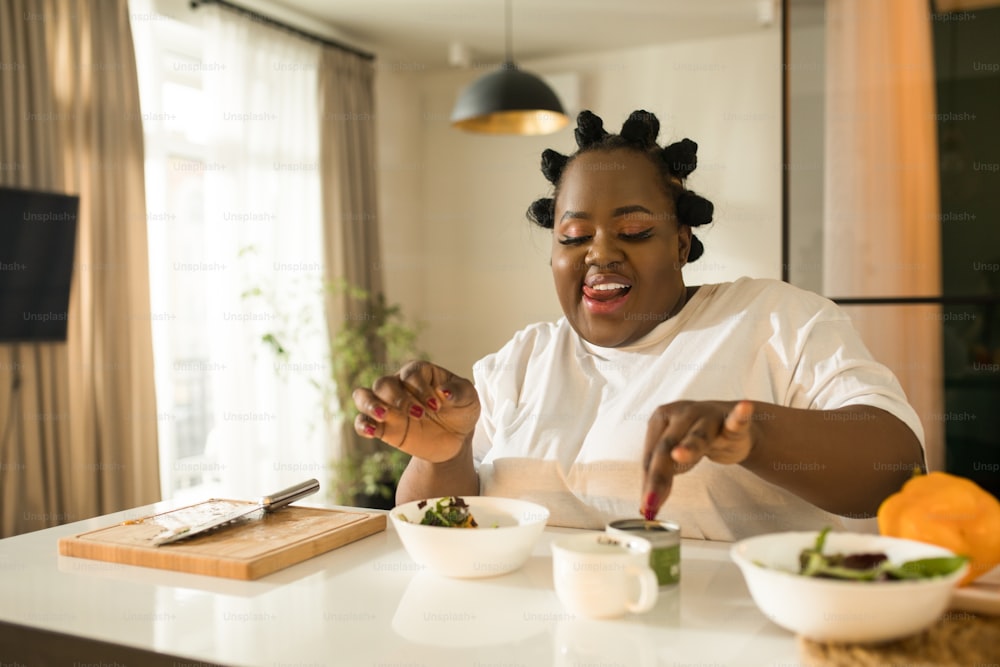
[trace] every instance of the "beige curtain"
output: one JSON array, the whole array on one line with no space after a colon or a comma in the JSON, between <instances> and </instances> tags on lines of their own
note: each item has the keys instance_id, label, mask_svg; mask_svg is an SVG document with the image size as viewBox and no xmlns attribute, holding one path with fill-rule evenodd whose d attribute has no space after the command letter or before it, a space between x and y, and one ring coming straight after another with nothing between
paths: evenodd
<instances>
[{"instance_id":1,"label":"beige curtain","mask_svg":"<svg viewBox=\"0 0 1000 667\"><path fill-rule=\"evenodd\" d=\"M0 175L0 184L80 195L76 259L68 316L68 339L65 343L0 345L0 446L0 538L159 500L157 418L153 383L144 195L143 140L134 55L126 0L104 0L83 5L75 0L4 0L0 5Z\"/></svg>"},{"instance_id":2,"label":"beige curtain","mask_svg":"<svg viewBox=\"0 0 1000 667\"><path fill-rule=\"evenodd\" d=\"M375 152L374 67L372 62L359 56L332 48L323 48L319 75L320 109L320 164L323 192L324 257L327 279L334 284L344 281L373 295L381 293L383 288L376 197ZM340 292L331 292L328 297L326 311L328 330L334 334L348 317L349 304ZM351 423L344 423L342 445L348 448L358 443Z\"/></svg>"},{"instance_id":3,"label":"beige curtain","mask_svg":"<svg viewBox=\"0 0 1000 667\"><path fill-rule=\"evenodd\" d=\"M940 294L940 255L938 169L930 15L927 0L827 0L827 61L824 257L824 293L834 297L928 296ZM943 382L940 308L936 306L859 306L847 308L875 357L894 369L925 427L928 465L935 470L944 468Z\"/></svg>"}]
</instances>

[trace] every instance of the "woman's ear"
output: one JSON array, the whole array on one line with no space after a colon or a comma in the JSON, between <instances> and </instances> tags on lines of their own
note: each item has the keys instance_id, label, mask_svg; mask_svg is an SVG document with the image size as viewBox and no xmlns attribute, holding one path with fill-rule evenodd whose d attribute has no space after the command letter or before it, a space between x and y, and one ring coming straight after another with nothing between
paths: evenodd
<instances>
[{"instance_id":1,"label":"woman's ear","mask_svg":"<svg viewBox=\"0 0 1000 667\"><path fill-rule=\"evenodd\" d=\"M677 264L678 268L682 267L686 265L691 248L692 231L690 226L686 225L680 225L678 229L678 245Z\"/></svg>"}]
</instances>

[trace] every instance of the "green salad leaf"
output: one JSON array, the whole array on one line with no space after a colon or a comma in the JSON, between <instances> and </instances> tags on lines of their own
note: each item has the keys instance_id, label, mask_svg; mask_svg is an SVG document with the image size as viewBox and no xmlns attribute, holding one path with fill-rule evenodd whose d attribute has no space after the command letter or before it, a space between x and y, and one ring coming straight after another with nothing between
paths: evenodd
<instances>
[{"instance_id":1,"label":"green salad leaf","mask_svg":"<svg viewBox=\"0 0 1000 667\"><path fill-rule=\"evenodd\" d=\"M903 563L888 570L889 577L893 579L918 579L949 575L962 567L969 560L963 556L955 556L951 557L940 557L915 560Z\"/></svg>"},{"instance_id":2,"label":"green salad leaf","mask_svg":"<svg viewBox=\"0 0 1000 667\"><path fill-rule=\"evenodd\" d=\"M449 527L474 528L478 526L465 499L458 497L447 497L439 499L434 507L427 509L420 523L426 525ZM418 508L422 509L427 505L426 500L418 504Z\"/></svg>"},{"instance_id":3,"label":"green salad leaf","mask_svg":"<svg viewBox=\"0 0 1000 667\"><path fill-rule=\"evenodd\" d=\"M818 534L813 546L802 550L799 555L799 569L798 574L812 577L859 581L885 581L923 579L948 575L960 569L968 560L965 556L939 557L913 560L896 565L890 562L885 554L880 552L849 554L824 554L823 550L830 527L826 527Z\"/></svg>"}]
</instances>

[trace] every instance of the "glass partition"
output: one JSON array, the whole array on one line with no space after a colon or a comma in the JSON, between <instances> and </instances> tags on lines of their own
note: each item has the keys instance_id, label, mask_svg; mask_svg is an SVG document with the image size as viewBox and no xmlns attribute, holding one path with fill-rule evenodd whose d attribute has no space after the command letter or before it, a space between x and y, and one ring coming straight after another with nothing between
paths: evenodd
<instances>
[{"instance_id":1,"label":"glass partition","mask_svg":"<svg viewBox=\"0 0 1000 667\"><path fill-rule=\"evenodd\" d=\"M893 360L902 378L936 363L940 366L912 379L907 391L934 396L921 415L928 432L938 432L943 439L941 461L944 469L970 478L1000 497L1000 258L1000 93L1000 2L970 10L943 11L941 3L930 2L934 76L934 123L937 137L940 208L937 222L940 281L933 293L901 293L890 284L880 285L875 271L861 294L831 293L824 283L824 265L831 253L823 247L827 152L825 137L829 112L826 98L828 11L834 0L785 0L786 145L784 226L785 276L789 282L834 298L848 309L872 348L899 352L902 356ZM910 338L924 336L939 341L940 354L905 358ZM846 262L836 270L866 272L866 267ZM874 169L879 165L858 163L857 170ZM901 331L897 322L906 317L910 327ZM913 315L919 307L932 315Z\"/></svg>"}]
</instances>

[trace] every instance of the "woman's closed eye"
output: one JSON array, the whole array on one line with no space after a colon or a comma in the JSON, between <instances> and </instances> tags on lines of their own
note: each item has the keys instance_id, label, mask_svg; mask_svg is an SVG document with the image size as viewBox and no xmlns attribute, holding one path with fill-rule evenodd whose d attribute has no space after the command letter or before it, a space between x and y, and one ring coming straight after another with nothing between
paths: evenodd
<instances>
[{"instance_id":1,"label":"woman's closed eye","mask_svg":"<svg viewBox=\"0 0 1000 667\"><path fill-rule=\"evenodd\" d=\"M653 228L652 227L638 232L630 233L621 233L620 237L626 240L644 240L650 238L653 234Z\"/></svg>"},{"instance_id":2,"label":"woman's closed eye","mask_svg":"<svg viewBox=\"0 0 1000 667\"><path fill-rule=\"evenodd\" d=\"M627 241L640 241L652 237L653 233L653 227L641 231L629 233L622 232L618 235L620 239ZM593 237L590 235L573 236L565 235L558 240L560 244L566 246L577 246L587 242Z\"/></svg>"},{"instance_id":3,"label":"woman's closed eye","mask_svg":"<svg viewBox=\"0 0 1000 667\"><path fill-rule=\"evenodd\" d=\"M590 236L564 236L558 240L560 244L566 246L575 246L580 245L584 243L592 237Z\"/></svg>"}]
</instances>

